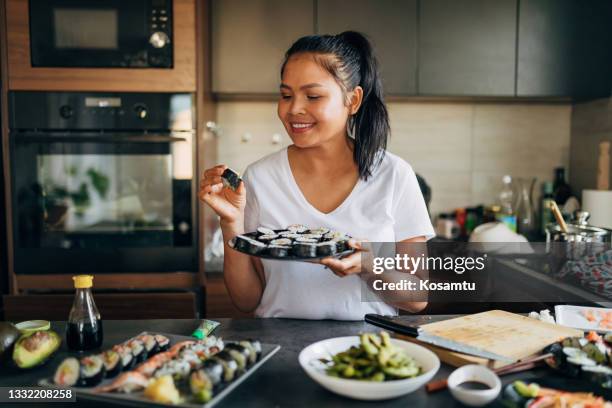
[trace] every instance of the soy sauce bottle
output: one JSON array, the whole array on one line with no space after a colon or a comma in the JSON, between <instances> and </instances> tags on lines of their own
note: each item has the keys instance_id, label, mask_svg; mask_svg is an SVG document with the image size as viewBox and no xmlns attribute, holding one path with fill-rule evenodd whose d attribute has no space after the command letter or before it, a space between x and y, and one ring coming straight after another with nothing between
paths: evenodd
<instances>
[{"instance_id":1,"label":"soy sauce bottle","mask_svg":"<svg viewBox=\"0 0 612 408\"><path fill-rule=\"evenodd\" d=\"M103 337L103 329L100 314L95 304L92 294L91 289L93 285L93 276L89 275L79 275L73 277L74 285L76 292L75 298L70 313L66 330L66 339L68 348L77 351L82 351L96 349L102 345Z\"/></svg>"}]
</instances>

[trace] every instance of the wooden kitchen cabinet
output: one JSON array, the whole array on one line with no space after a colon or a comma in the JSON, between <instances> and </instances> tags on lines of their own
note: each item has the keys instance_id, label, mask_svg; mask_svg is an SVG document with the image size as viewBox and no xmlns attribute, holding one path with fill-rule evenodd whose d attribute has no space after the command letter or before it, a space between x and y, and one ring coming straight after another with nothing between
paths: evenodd
<instances>
[{"instance_id":1,"label":"wooden kitchen cabinet","mask_svg":"<svg viewBox=\"0 0 612 408\"><path fill-rule=\"evenodd\" d=\"M286 49L299 37L314 34L314 0L213 0L212 6L212 86L215 93L261 93L265 94L278 93L280 81L280 69Z\"/></svg>"},{"instance_id":2,"label":"wooden kitchen cabinet","mask_svg":"<svg viewBox=\"0 0 612 408\"><path fill-rule=\"evenodd\" d=\"M351 30L365 33L372 42L379 61L385 93L395 95L416 95L417 49L417 0L398 1L394 0L325 0L317 2L317 34L337 34L343 31Z\"/></svg>"},{"instance_id":3,"label":"wooden kitchen cabinet","mask_svg":"<svg viewBox=\"0 0 612 408\"><path fill-rule=\"evenodd\" d=\"M608 0L592 0L585 2L573 0L521 0L520 5L518 36L517 96L572 96L579 99L610 96L612 73L612 48L611 43L612 33L610 22L612 15L612 3Z\"/></svg>"},{"instance_id":4,"label":"wooden kitchen cabinet","mask_svg":"<svg viewBox=\"0 0 612 408\"><path fill-rule=\"evenodd\" d=\"M515 63L517 0L421 0L419 12L419 53L418 88L420 95L469 96L513 96L515 92Z\"/></svg>"}]
</instances>

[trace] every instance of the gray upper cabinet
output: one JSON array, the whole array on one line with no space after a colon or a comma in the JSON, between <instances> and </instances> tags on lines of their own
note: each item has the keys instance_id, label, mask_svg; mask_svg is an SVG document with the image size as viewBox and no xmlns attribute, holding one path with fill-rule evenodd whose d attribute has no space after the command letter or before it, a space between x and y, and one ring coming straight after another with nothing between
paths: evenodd
<instances>
[{"instance_id":1,"label":"gray upper cabinet","mask_svg":"<svg viewBox=\"0 0 612 408\"><path fill-rule=\"evenodd\" d=\"M513 96L515 92L516 21L517 15L517 0L421 0L419 14L419 64L418 87L420 95L436 95Z\"/></svg>"},{"instance_id":2,"label":"gray upper cabinet","mask_svg":"<svg viewBox=\"0 0 612 408\"><path fill-rule=\"evenodd\" d=\"M517 96L572 96L578 99L610 96L612 73L612 23L612 2L608 0L591 0L587 1L565 0L520 0L517 78Z\"/></svg>"},{"instance_id":3,"label":"gray upper cabinet","mask_svg":"<svg viewBox=\"0 0 612 408\"><path fill-rule=\"evenodd\" d=\"M568 96L572 94L571 73L572 60L571 43L571 36L573 20L571 5L576 0L520 0L517 75L517 96Z\"/></svg>"},{"instance_id":4,"label":"gray upper cabinet","mask_svg":"<svg viewBox=\"0 0 612 408\"><path fill-rule=\"evenodd\" d=\"M343 31L350 30L363 32L369 37L379 61L379 65L386 94L399 95L416 95L417 49L417 0L318 0L317 5L317 34L337 34Z\"/></svg>"},{"instance_id":5,"label":"gray upper cabinet","mask_svg":"<svg viewBox=\"0 0 612 408\"><path fill-rule=\"evenodd\" d=\"M280 80L280 68L284 54L290 45L299 37L314 34L314 4L312 0L212 0L212 83L213 93L277 93Z\"/></svg>"}]
</instances>

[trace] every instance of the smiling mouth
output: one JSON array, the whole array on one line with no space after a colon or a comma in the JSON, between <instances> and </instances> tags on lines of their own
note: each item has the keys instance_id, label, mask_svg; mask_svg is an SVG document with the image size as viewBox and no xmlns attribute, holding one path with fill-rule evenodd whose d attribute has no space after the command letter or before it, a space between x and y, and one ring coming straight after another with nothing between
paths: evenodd
<instances>
[{"instance_id":1,"label":"smiling mouth","mask_svg":"<svg viewBox=\"0 0 612 408\"><path fill-rule=\"evenodd\" d=\"M315 126L315 123L291 123L291 128L294 133L300 133L305 132L311 129Z\"/></svg>"}]
</instances>

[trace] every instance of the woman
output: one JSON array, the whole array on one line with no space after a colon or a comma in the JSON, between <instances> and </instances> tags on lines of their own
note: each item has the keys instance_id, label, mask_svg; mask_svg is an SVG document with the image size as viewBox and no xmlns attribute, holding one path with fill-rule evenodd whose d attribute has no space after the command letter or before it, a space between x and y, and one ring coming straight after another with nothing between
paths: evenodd
<instances>
[{"instance_id":1,"label":"woman","mask_svg":"<svg viewBox=\"0 0 612 408\"><path fill-rule=\"evenodd\" d=\"M389 127L387 110L383 102L381 82L370 43L361 33L345 32L335 36L309 36L298 39L287 52L282 66L278 114L293 144L250 165L245 172L242 183L236 191L223 187L220 176L227 166L221 165L206 170L199 195L220 217L224 241L262 226L277 229L293 224L302 224L313 227L323 226L375 242L423 242L435 235L414 172L405 161L385 151ZM371 278L371 273L362 269L363 243L351 241L350 245L358 251L342 259L326 258L318 264L260 259L246 255L225 247L224 268L225 284L234 303L241 311L254 311L259 317L291 317L295 318L361 320L365 313L396 314L398 307L415 313L424 308L426 301L362 301L362 282Z\"/></svg>"}]
</instances>

